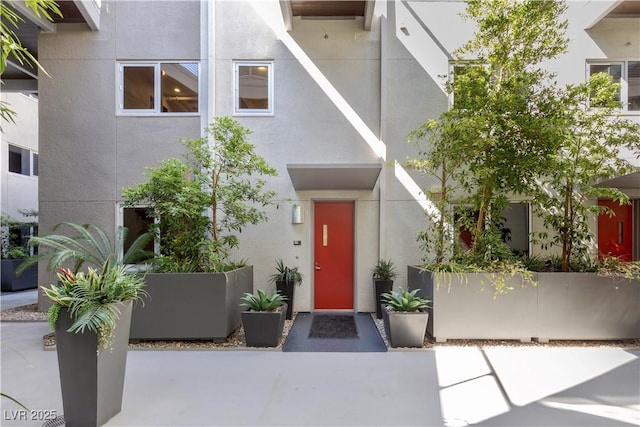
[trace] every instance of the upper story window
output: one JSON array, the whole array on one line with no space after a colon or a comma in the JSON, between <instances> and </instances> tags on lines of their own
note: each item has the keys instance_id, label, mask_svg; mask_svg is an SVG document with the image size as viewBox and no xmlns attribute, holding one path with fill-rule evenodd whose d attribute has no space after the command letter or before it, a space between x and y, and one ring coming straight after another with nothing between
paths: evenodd
<instances>
[{"instance_id":1,"label":"upper story window","mask_svg":"<svg viewBox=\"0 0 640 427\"><path fill-rule=\"evenodd\" d=\"M486 87L486 82L490 78L488 67L482 64L467 62L458 62L449 64L449 79L448 83L449 99L449 107L464 110L472 110L478 107L478 103L485 103Z\"/></svg>"},{"instance_id":2,"label":"upper story window","mask_svg":"<svg viewBox=\"0 0 640 427\"><path fill-rule=\"evenodd\" d=\"M38 153L33 153L29 150L9 144L8 147L8 171L10 172L28 176L38 176ZM33 157L33 163L32 160L32 155ZM32 163L33 165L33 171L32 168Z\"/></svg>"},{"instance_id":3,"label":"upper story window","mask_svg":"<svg viewBox=\"0 0 640 427\"><path fill-rule=\"evenodd\" d=\"M273 115L273 62L236 61L234 64L234 115Z\"/></svg>"},{"instance_id":4,"label":"upper story window","mask_svg":"<svg viewBox=\"0 0 640 427\"><path fill-rule=\"evenodd\" d=\"M132 62L130 63L119 63L119 85L118 110L119 114L147 115L199 113L199 64L195 62Z\"/></svg>"},{"instance_id":5,"label":"upper story window","mask_svg":"<svg viewBox=\"0 0 640 427\"><path fill-rule=\"evenodd\" d=\"M616 99L622 103L621 110L631 112L640 112L640 61L612 61L608 62L598 61L594 61L587 64L587 73L589 77L597 73L605 73L609 75L615 83L620 85Z\"/></svg>"}]
</instances>

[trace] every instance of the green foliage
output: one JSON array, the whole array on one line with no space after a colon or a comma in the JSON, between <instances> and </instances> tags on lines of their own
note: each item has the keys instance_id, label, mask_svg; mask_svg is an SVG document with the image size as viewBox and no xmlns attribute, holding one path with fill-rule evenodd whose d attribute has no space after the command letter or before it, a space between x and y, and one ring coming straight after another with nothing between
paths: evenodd
<instances>
[{"instance_id":1,"label":"green foliage","mask_svg":"<svg viewBox=\"0 0 640 427\"><path fill-rule=\"evenodd\" d=\"M48 75L33 55L23 46L15 31L24 19L11 7L14 0L0 1L0 35L2 50L2 54L0 62L0 76L4 73L6 66L8 60L13 60L25 68L37 68L46 75ZM57 4L54 0L25 0L25 5L31 9L38 17L42 16L49 21L53 21L53 15L63 16ZM4 102L0 102L0 119L15 123L15 117L16 113Z\"/></svg>"},{"instance_id":2,"label":"green foliage","mask_svg":"<svg viewBox=\"0 0 640 427\"><path fill-rule=\"evenodd\" d=\"M622 261L615 257L604 257L596 263L596 270L598 275L619 277L631 280L640 280L640 261L634 261L630 262Z\"/></svg>"},{"instance_id":3,"label":"green foliage","mask_svg":"<svg viewBox=\"0 0 640 427\"><path fill-rule=\"evenodd\" d=\"M637 145L640 140L640 126L616 114L615 108L621 105L614 99L619 88L606 73L594 74L585 84L571 85L557 93L558 107L564 119L556 126L562 138L562 146L552 158L553 166L531 190L537 202L533 206L534 210L543 220L544 225L554 233L549 237L546 233L539 233L536 238L544 248L556 247L561 249L562 271L570 271L575 258L579 262L588 262L590 245L595 239L594 230L589 221L601 214L613 214L610 210L593 202L598 199L610 199L623 205L629 203L629 197L617 189L599 185L604 180L634 172L638 170L621 155L621 149L626 148L640 152ZM590 108L594 103L599 108Z\"/></svg>"},{"instance_id":4,"label":"green foliage","mask_svg":"<svg viewBox=\"0 0 640 427\"><path fill-rule=\"evenodd\" d=\"M438 178L441 189L436 203L439 213L431 222L431 230L418 235L424 249L434 253L437 263L449 261L457 252L450 204L454 201L469 208L478 215L465 226L473 235L471 251L479 253L487 249L495 250L481 255L487 261L501 258L502 250L495 251L497 245L479 246L487 240L496 243L493 237L508 201L505 194L526 194L532 183L549 169L560 142L554 123L560 119L555 103L549 99L550 89L544 83L553 76L540 68L540 63L556 56L566 49L567 41L563 34L567 23L558 21L565 8L564 4L554 1L533 1L515 2L504 0L468 1L465 17L476 21L478 29L473 38L455 53L455 78L447 82L446 91L454 96L454 107L409 134L409 140L418 144L419 158L410 161L408 165Z\"/></svg>"},{"instance_id":5,"label":"green foliage","mask_svg":"<svg viewBox=\"0 0 640 427\"><path fill-rule=\"evenodd\" d=\"M388 307L395 311L405 312L425 311L430 305L430 300L422 298L416 295L419 290L417 289L409 292L400 288L399 291L393 291L381 294L381 297Z\"/></svg>"},{"instance_id":6,"label":"green foliage","mask_svg":"<svg viewBox=\"0 0 640 427\"><path fill-rule=\"evenodd\" d=\"M106 348L110 345L120 312L115 303L139 299L143 292L144 278L139 275L127 273L124 266L114 264L109 256L99 271L90 267L86 272L72 273L69 269L60 268L57 275L60 285L51 285L50 288L41 287L46 296L52 300L54 304L50 308L48 315L50 326L54 328L60 312L63 308L67 308L74 322L67 332L82 333L86 330L96 333L99 339L98 350Z\"/></svg>"},{"instance_id":7,"label":"green foliage","mask_svg":"<svg viewBox=\"0 0 640 427\"><path fill-rule=\"evenodd\" d=\"M28 246L24 240L26 234L33 232L37 232L37 228L38 224L37 220L31 221L20 221L2 213L0 216L0 259L25 259L29 256ZM30 217L38 217L37 211L27 210L21 210L19 211L23 216Z\"/></svg>"},{"instance_id":8,"label":"green foliage","mask_svg":"<svg viewBox=\"0 0 640 427\"><path fill-rule=\"evenodd\" d=\"M397 269L395 265L391 259L380 259L377 263L372 269L372 278L375 280L392 280L396 278L397 274Z\"/></svg>"},{"instance_id":9,"label":"green foliage","mask_svg":"<svg viewBox=\"0 0 640 427\"><path fill-rule=\"evenodd\" d=\"M99 226L92 224L79 224L71 222L65 222L55 226L52 233L40 236L33 236L29 242L29 246L37 246L41 249L38 254L26 260L18 269L18 273L41 260L48 260L47 269L52 272L56 271L68 262L73 263L72 274L77 273L85 263L101 269L107 263L115 262L120 265L125 264L135 264L149 259L154 254L143 249L153 237L150 233L145 233L137 238L128 250L123 255L123 246L127 231L125 227L119 227L116 234L115 244L111 242L105 231ZM61 227L65 228L75 234L71 235L53 233Z\"/></svg>"},{"instance_id":10,"label":"green foliage","mask_svg":"<svg viewBox=\"0 0 640 427\"><path fill-rule=\"evenodd\" d=\"M276 272L270 276L270 282L275 283L276 281L291 282L298 284L302 282L303 278L297 267L289 267L285 265L282 259L278 259L276 262Z\"/></svg>"},{"instance_id":11,"label":"green foliage","mask_svg":"<svg viewBox=\"0 0 640 427\"><path fill-rule=\"evenodd\" d=\"M267 295L264 290L258 289L256 294L245 293L241 300L243 301L243 305L254 311L269 312L274 311L279 308L284 304L286 297L277 292Z\"/></svg>"},{"instance_id":12,"label":"green foliage","mask_svg":"<svg viewBox=\"0 0 640 427\"><path fill-rule=\"evenodd\" d=\"M182 141L187 149L184 159L167 159L159 168L147 168L148 181L134 188L126 188L123 194L127 205L149 205L156 222L153 230L160 241L162 256L157 263L163 271L226 271L233 265L228 258L231 250L239 245L238 234L248 225L253 225L269 220L263 208L272 203L275 193L265 189L266 182L261 176L273 176L277 173L263 158L254 152L254 146L246 140L251 131L229 117L216 118L205 130L205 135L198 139L186 139Z\"/></svg>"}]
</instances>

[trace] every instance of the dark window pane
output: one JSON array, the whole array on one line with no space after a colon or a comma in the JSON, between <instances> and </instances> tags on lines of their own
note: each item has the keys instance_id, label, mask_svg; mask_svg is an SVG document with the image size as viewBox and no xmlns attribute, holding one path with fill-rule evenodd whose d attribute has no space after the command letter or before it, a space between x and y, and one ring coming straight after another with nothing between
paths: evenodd
<instances>
[{"instance_id":1,"label":"dark window pane","mask_svg":"<svg viewBox=\"0 0 640 427\"><path fill-rule=\"evenodd\" d=\"M124 251L126 252L140 235L150 230L154 220L149 216L147 208L123 208L123 226L128 229L127 237L124 243ZM154 244L152 240L145 248L146 251L154 251Z\"/></svg>"},{"instance_id":2,"label":"dark window pane","mask_svg":"<svg viewBox=\"0 0 640 427\"><path fill-rule=\"evenodd\" d=\"M161 72L162 112L198 112L198 63L168 63L161 65Z\"/></svg>"},{"instance_id":3,"label":"dark window pane","mask_svg":"<svg viewBox=\"0 0 640 427\"><path fill-rule=\"evenodd\" d=\"M33 156L33 172L31 173L35 176L38 176L39 174L39 157L37 153L34 153Z\"/></svg>"},{"instance_id":4,"label":"dark window pane","mask_svg":"<svg viewBox=\"0 0 640 427\"><path fill-rule=\"evenodd\" d=\"M153 66L125 66L123 71L124 109L154 109L154 75L155 71Z\"/></svg>"},{"instance_id":5,"label":"dark window pane","mask_svg":"<svg viewBox=\"0 0 640 427\"><path fill-rule=\"evenodd\" d=\"M628 110L633 111L640 111L640 61L630 61L628 64L628 74L627 72L628 80Z\"/></svg>"},{"instance_id":6,"label":"dark window pane","mask_svg":"<svg viewBox=\"0 0 640 427\"><path fill-rule=\"evenodd\" d=\"M24 149L10 145L9 146L9 171L15 173L26 175L30 175L30 160L29 156L30 154L29 150Z\"/></svg>"}]
</instances>

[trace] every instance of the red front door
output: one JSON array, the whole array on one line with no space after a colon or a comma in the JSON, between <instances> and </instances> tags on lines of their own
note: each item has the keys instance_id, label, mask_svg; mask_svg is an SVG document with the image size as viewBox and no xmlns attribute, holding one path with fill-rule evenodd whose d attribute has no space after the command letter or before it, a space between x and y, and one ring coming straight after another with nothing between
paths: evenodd
<instances>
[{"instance_id":1,"label":"red front door","mask_svg":"<svg viewBox=\"0 0 640 427\"><path fill-rule=\"evenodd\" d=\"M354 202L314 202L314 249L315 263L314 286L314 305L316 309L353 309L354 278Z\"/></svg>"},{"instance_id":2,"label":"red front door","mask_svg":"<svg viewBox=\"0 0 640 427\"><path fill-rule=\"evenodd\" d=\"M632 239L633 235L632 226L632 205L620 205L616 202L608 200L599 200L598 204L609 208L616 214L611 217L605 214L598 215L598 248L600 256L613 256L625 261L632 261Z\"/></svg>"}]
</instances>

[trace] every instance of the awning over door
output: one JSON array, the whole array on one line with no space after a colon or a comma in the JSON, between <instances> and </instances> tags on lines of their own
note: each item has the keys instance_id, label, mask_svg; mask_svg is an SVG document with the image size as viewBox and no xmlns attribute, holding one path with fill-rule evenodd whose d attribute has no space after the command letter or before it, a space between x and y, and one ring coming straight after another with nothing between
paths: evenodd
<instances>
[{"instance_id":1,"label":"awning over door","mask_svg":"<svg viewBox=\"0 0 640 427\"><path fill-rule=\"evenodd\" d=\"M375 186L382 168L382 164L378 163L359 163L357 164L288 164L287 169L294 187L297 191L304 190L373 190Z\"/></svg>"}]
</instances>

